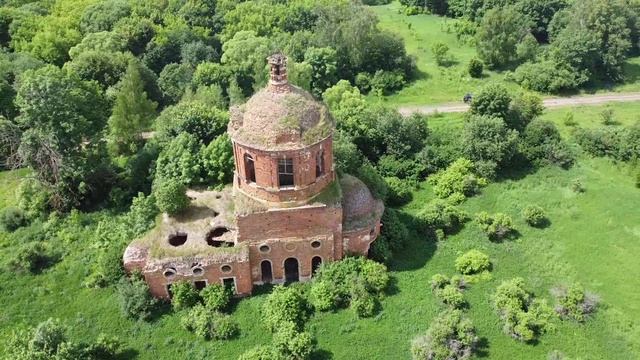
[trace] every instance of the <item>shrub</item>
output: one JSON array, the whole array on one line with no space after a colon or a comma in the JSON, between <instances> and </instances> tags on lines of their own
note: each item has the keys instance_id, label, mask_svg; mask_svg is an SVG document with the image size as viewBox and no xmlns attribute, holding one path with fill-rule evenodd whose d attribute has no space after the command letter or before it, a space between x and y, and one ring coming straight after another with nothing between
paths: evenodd
<instances>
[{"instance_id":1,"label":"shrub","mask_svg":"<svg viewBox=\"0 0 640 360\"><path fill-rule=\"evenodd\" d=\"M488 256L480 251L473 249L458 257L455 261L455 266L456 270L465 275L477 274L478 273L489 270L491 264Z\"/></svg>"},{"instance_id":2,"label":"shrub","mask_svg":"<svg viewBox=\"0 0 640 360\"><path fill-rule=\"evenodd\" d=\"M238 357L238 360L280 360L274 348L270 346L259 346L254 348L247 351Z\"/></svg>"},{"instance_id":3,"label":"shrub","mask_svg":"<svg viewBox=\"0 0 640 360\"><path fill-rule=\"evenodd\" d=\"M388 95L395 91L403 88L406 82L404 73L400 70L391 71L377 70L371 80L371 85L372 91L378 95Z\"/></svg>"},{"instance_id":4,"label":"shrub","mask_svg":"<svg viewBox=\"0 0 640 360\"><path fill-rule=\"evenodd\" d=\"M445 199L455 194L461 194L465 196L469 196L477 193L479 189L487 184L487 180L477 176L473 173L474 167L473 163L469 159L460 158L454 162L445 169L431 176L428 181L433 187L435 195L441 199Z\"/></svg>"},{"instance_id":5,"label":"shrub","mask_svg":"<svg viewBox=\"0 0 640 360\"><path fill-rule=\"evenodd\" d=\"M222 340L232 338L238 334L238 326L229 316L211 310L202 305L197 305L182 315L181 322L182 327L198 336L207 340L214 339Z\"/></svg>"},{"instance_id":6,"label":"shrub","mask_svg":"<svg viewBox=\"0 0 640 360\"><path fill-rule=\"evenodd\" d=\"M477 345L479 339L476 335L474 326L470 320L464 316L462 311L458 310L447 310L437 316L432 322L425 336L416 337L412 342L411 351L414 360L460 360L467 359L471 357Z\"/></svg>"},{"instance_id":7,"label":"shrub","mask_svg":"<svg viewBox=\"0 0 640 360\"><path fill-rule=\"evenodd\" d=\"M462 293L460 289L452 285L446 285L445 287L435 293L436 295L444 304L453 308L460 308L464 306L466 302Z\"/></svg>"},{"instance_id":8,"label":"shrub","mask_svg":"<svg viewBox=\"0 0 640 360\"><path fill-rule=\"evenodd\" d=\"M477 115L491 117L496 117L505 120L509 113L510 106L512 99L506 87L499 83L491 83L481 88L479 92L472 101L470 110L472 114Z\"/></svg>"},{"instance_id":9,"label":"shrub","mask_svg":"<svg viewBox=\"0 0 640 360\"><path fill-rule=\"evenodd\" d=\"M37 241L23 244L18 247L9 261L8 265L11 269L16 270L28 271L32 273L36 273L49 266L50 266L55 259L48 246L43 242Z\"/></svg>"},{"instance_id":10,"label":"shrub","mask_svg":"<svg viewBox=\"0 0 640 360\"><path fill-rule=\"evenodd\" d=\"M179 281L172 284L171 288L172 296L171 300L173 309L177 311L194 307L195 305L199 303L201 299L199 294L193 284L187 281Z\"/></svg>"},{"instance_id":11,"label":"shrub","mask_svg":"<svg viewBox=\"0 0 640 360\"><path fill-rule=\"evenodd\" d=\"M203 289L200 293L205 306L208 310L213 311L224 311L227 307L231 299L231 293L228 289L223 286L219 284L211 284Z\"/></svg>"},{"instance_id":12,"label":"shrub","mask_svg":"<svg viewBox=\"0 0 640 360\"><path fill-rule=\"evenodd\" d=\"M600 114L600 116L602 124L608 126L617 124L617 123L614 116L614 110L610 108L605 108L607 109L602 110Z\"/></svg>"},{"instance_id":13,"label":"shrub","mask_svg":"<svg viewBox=\"0 0 640 360\"><path fill-rule=\"evenodd\" d=\"M393 206L400 206L405 204L411 201L412 197L412 193L413 187L410 180L401 180L396 177L386 177L385 180L388 187L388 192L387 201L388 205Z\"/></svg>"},{"instance_id":14,"label":"shrub","mask_svg":"<svg viewBox=\"0 0 640 360\"><path fill-rule=\"evenodd\" d=\"M563 119L563 123L565 126L572 127L573 127L579 124L578 123L575 119L574 114L573 112L570 112L566 113Z\"/></svg>"},{"instance_id":15,"label":"shrub","mask_svg":"<svg viewBox=\"0 0 640 360\"><path fill-rule=\"evenodd\" d=\"M154 188L154 193L158 209L169 214L174 215L179 213L186 209L189 204L189 199L186 194L186 186L179 182L174 180L166 180L158 182Z\"/></svg>"},{"instance_id":16,"label":"shrub","mask_svg":"<svg viewBox=\"0 0 640 360\"><path fill-rule=\"evenodd\" d=\"M586 189L580 179L574 179L571 184L571 188L573 192L578 193L583 193L587 190Z\"/></svg>"},{"instance_id":17,"label":"shrub","mask_svg":"<svg viewBox=\"0 0 640 360\"><path fill-rule=\"evenodd\" d=\"M531 162L537 166L543 166L551 164L566 168L570 167L575 162L575 156L568 146L562 139L558 130L552 122L540 120L534 120L526 126L522 135L519 148L521 153Z\"/></svg>"},{"instance_id":18,"label":"shrub","mask_svg":"<svg viewBox=\"0 0 640 360\"><path fill-rule=\"evenodd\" d=\"M502 213L498 213L491 215L484 211L477 214L475 220L485 234L491 239L500 240L505 238L513 233L514 229L512 219L507 215Z\"/></svg>"},{"instance_id":19,"label":"shrub","mask_svg":"<svg viewBox=\"0 0 640 360\"><path fill-rule=\"evenodd\" d=\"M437 199L427 204L416 216L424 228L429 231L434 231L440 229L447 233L455 232L467 219L467 214L455 206L443 200Z\"/></svg>"},{"instance_id":20,"label":"shrub","mask_svg":"<svg viewBox=\"0 0 640 360\"><path fill-rule=\"evenodd\" d=\"M0 229L4 229L4 231L11 232L16 230L21 227L28 225L29 221L24 211L18 208L12 207L7 207L0 212Z\"/></svg>"},{"instance_id":21,"label":"shrub","mask_svg":"<svg viewBox=\"0 0 640 360\"><path fill-rule=\"evenodd\" d=\"M539 206L533 205L529 205L523 209L522 214L523 218L530 226L537 227L543 226L547 222L547 218L544 209Z\"/></svg>"},{"instance_id":22,"label":"shrub","mask_svg":"<svg viewBox=\"0 0 640 360\"><path fill-rule=\"evenodd\" d=\"M363 316L376 308L377 298L388 286L390 279L385 266L368 259L360 257L347 257L341 261L323 264L316 273L311 288L311 302L317 310L329 310L348 305L352 306L355 311Z\"/></svg>"},{"instance_id":23,"label":"shrub","mask_svg":"<svg viewBox=\"0 0 640 360\"><path fill-rule=\"evenodd\" d=\"M293 287L276 286L268 297L263 305L263 319L266 326L274 333L284 323L290 322L294 324L298 329L302 329L308 317L308 305L299 288Z\"/></svg>"},{"instance_id":24,"label":"shrub","mask_svg":"<svg viewBox=\"0 0 640 360\"><path fill-rule=\"evenodd\" d=\"M484 65L482 61L476 58L473 58L469 61L468 66L468 72L471 77L476 78L481 78L483 73L484 67Z\"/></svg>"},{"instance_id":25,"label":"shrub","mask_svg":"<svg viewBox=\"0 0 640 360\"><path fill-rule=\"evenodd\" d=\"M449 49L448 45L442 42L437 42L432 45L431 50L436 62L439 66L443 66L450 62Z\"/></svg>"},{"instance_id":26,"label":"shrub","mask_svg":"<svg viewBox=\"0 0 640 360\"><path fill-rule=\"evenodd\" d=\"M504 332L518 340L527 342L535 339L543 333L552 328L551 320L553 313L545 301L534 298L525 288L524 280L521 278L514 278L514 279L503 281L498 287L493 297L494 305L499 315L504 322Z\"/></svg>"},{"instance_id":27,"label":"shrub","mask_svg":"<svg viewBox=\"0 0 640 360\"><path fill-rule=\"evenodd\" d=\"M590 314L595 313L599 301L598 297L593 294L586 292L584 288L579 284L572 284L569 288L561 287L554 289L553 293L554 293L557 302L555 310L562 318L568 318L580 322L584 322Z\"/></svg>"},{"instance_id":28,"label":"shrub","mask_svg":"<svg viewBox=\"0 0 640 360\"><path fill-rule=\"evenodd\" d=\"M404 247L409 236L409 232L406 225L402 221L400 218L400 211L390 208L385 208L381 220L384 225L381 230L382 237L384 237L388 244L391 251L398 251ZM374 243L374 244L383 239L379 238Z\"/></svg>"},{"instance_id":29,"label":"shrub","mask_svg":"<svg viewBox=\"0 0 640 360\"><path fill-rule=\"evenodd\" d=\"M284 322L279 325L273 337L273 342L272 346L276 353L276 359L280 358L285 359L308 359L313 349L313 340L310 334L306 332L300 332L297 325L292 322Z\"/></svg>"},{"instance_id":30,"label":"shrub","mask_svg":"<svg viewBox=\"0 0 640 360\"><path fill-rule=\"evenodd\" d=\"M158 302L151 296L146 282L137 275L135 275L130 278L122 278L118 284L117 289L120 301L120 305L121 311L125 317L132 319L148 320L151 316L152 311Z\"/></svg>"},{"instance_id":31,"label":"shrub","mask_svg":"<svg viewBox=\"0 0 640 360\"><path fill-rule=\"evenodd\" d=\"M417 161L412 159L402 159L392 155L383 155L378 161L376 168L381 175L385 177L394 177L405 180L405 179L409 182L415 182L422 179L426 170L424 165Z\"/></svg>"}]
</instances>

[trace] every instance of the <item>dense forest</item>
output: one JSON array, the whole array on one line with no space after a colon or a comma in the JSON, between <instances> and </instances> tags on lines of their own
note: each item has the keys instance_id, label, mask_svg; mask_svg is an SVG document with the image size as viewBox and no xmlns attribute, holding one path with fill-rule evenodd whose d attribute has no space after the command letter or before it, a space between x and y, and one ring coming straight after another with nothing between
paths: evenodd
<instances>
[{"instance_id":1,"label":"dense forest","mask_svg":"<svg viewBox=\"0 0 640 360\"><path fill-rule=\"evenodd\" d=\"M338 339L383 325L380 336L410 320L390 342L395 358L462 359L487 354L488 342L509 354L531 351L564 360L557 343L581 341L595 348L572 350L579 357L632 353L620 332L637 333L610 329L611 318L600 317L599 298L571 276L540 260L545 265L531 270L516 259L528 251L545 252L525 242L584 221L576 213L558 214L569 202L592 196L590 185L583 182L604 168L619 180L616 196L630 182L640 189L640 119L622 120L608 106L595 115L597 126L587 126L570 112L559 121L547 120L542 96L626 81L624 67L629 58L640 55L640 0L400 0L402 16L441 15L458 41L474 47L478 55L465 64L464 76L482 80L485 69L505 74L506 83L487 81L475 91L468 111L451 120L441 114L405 116L384 101L387 97L430 75L420 72L402 37L381 27L373 9L391 3L384 0L0 0L0 174L19 174L19 180L0 193L0 276L19 279L6 287L7 298L39 302L68 290L86 314L68 313L60 320L39 314L29 317L14 305L0 317L0 359L111 359L183 357L196 339L202 351L193 358L286 359L331 359L328 348L350 349ZM358 176L385 205L382 234L373 244L369 259L355 257L322 266L310 283L264 289L253 299L235 300L222 286L210 286L200 293L187 283L175 287L171 305L150 297L145 281L125 274L121 258L127 243L151 230L161 213L178 213L188 205L188 188L222 189L232 181L234 163L232 145L226 133L230 106L239 105L268 83L267 56L277 52L288 55L289 80L327 105L335 121L334 150L336 172ZM504 204L483 194L522 192L558 181L563 199L550 198L542 208L539 194ZM437 43L430 50L440 69L453 63L447 44ZM447 266L426 259L443 250ZM144 338L156 332L177 337L155 341ZM417 312L407 311L406 296L415 302ZM22 286L45 279L56 285ZM91 312L93 300L109 311ZM593 340L610 334L612 344ZM545 333L558 334L558 342L551 342ZM616 165L600 165L603 158ZM583 341L566 334L581 334Z\"/></svg>"}]
</instances>

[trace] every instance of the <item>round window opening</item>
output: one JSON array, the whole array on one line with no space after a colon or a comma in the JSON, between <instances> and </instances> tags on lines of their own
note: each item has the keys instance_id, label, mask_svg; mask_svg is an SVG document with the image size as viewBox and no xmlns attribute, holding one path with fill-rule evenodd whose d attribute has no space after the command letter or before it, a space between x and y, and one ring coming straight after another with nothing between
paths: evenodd
<instances>
[{"instance_id":1,"label":"round window opening","mask_svg":"<svg viewBox=\"0 0 640 360\"><path fill-rule=\"evenodd\" d=\"M170 245L176 247L181 246L186 243L187 239L187 235L186 233L178 232L178 233L170 235L168 241Z\"/></svg>"},{"instance_id":2,"label":"round window opening","mask_svg":"<svg viewBox=\"0 0 640 360\"><path fill-rule=\"evenodd\" d=\"M203 268L198 266L199 267L194 267L192 270L193 275L200 276L204 274L204 270Z\"/></svg>"},{"instance_id":3,"label":"round window opening","mask_svg":"<svg viewBox=\"0 0 640 360\"><path fill-rule=\"evenodd\" d=\"M163 274L165 278L173 278L177 273L175 269L173 268L169 268L164 270Z\"/></svg>"},{"instance_id":4,"label":"round window opening","mask_svg":"<svg viewBox=\"0 0 640 360\"><path fill-rule=\"evenodd\" d=\"M266 253L270 251L270 247L267 245L262 245L259 247L259 251L263 253Z\"/></svg>"},{"instance_id":5,"label":"round window opening","mask_svg":"<svg viewBox=\"0 0 640 360\"><path fill-rule=\"evenodd\" d=\"M227 273L231 272L232 269L230 265L224 265L221 267L221 271Z\"/></svg>"},{"instance_id":6,"label":"round window opening","mask_svg":"<svg viewBox=\"0 0 640 360\"><path fill-rule=\"evenodd\" d=\"M320 248L321 246L321 242L317 240L312 242L311 243L311 247L315 249Z\"/></svg>"}]
</instances>

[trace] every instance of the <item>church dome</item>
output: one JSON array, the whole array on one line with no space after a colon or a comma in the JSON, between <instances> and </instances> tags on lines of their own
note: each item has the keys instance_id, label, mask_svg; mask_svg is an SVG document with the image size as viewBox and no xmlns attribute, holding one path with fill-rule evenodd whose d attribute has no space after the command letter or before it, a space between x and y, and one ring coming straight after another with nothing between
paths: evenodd
<instances>
[{"instance_id":1,"label":"church dome","mask_svg":"<svg viewBox=\"0 0 640 360\"><path fill-rule=\"evenodd\" d=\"M340 180L340 185L343 193L342 204L345 230L350 230L358 228L367 227L376 222L380 217L384 208L382 201L374 198L370 190L362 181L355 177L350 175L343 175Z\"/></svg>"},{"instance_id":2,"label":"church dome","mask_svg":"<svg viewBox=\"0 0 640 360\"><path fill-rule=\"evenodd\" d=\"M290 150L303 148L316 143L326 138L332 134L334 123L327 107L322 103L314 99L312 95L300 88L287 83L286 70L286 59L281 55L274 55L268 59L272 67L270 85L253 95L245 104L232 108L230 115L229 133L233 140L244 145L263 150Z\"/></svg>"}]
</instances>

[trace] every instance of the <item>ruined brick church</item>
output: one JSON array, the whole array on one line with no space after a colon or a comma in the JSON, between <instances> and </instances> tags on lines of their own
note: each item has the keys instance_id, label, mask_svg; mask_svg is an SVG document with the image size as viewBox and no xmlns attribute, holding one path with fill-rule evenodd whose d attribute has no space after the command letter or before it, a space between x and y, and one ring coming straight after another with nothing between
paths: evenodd
<instances>
[{"instance_id":1,"label":"ruined brick church","mask_svg":"<svg viewBox=\"0 0 640 360\"><path fill-rule=\"evenodd\" d=\"M267 58L271 68L269 84L242 105L231 109L228 130L233 145L235 166L233 185L221 191L188 190L191 204L184 212L176 216L163 215L155 229L129 245L123 258L126 271L141 271L154 297L171 298L171 284L177 281L191 281L198 290L215 283L230 287L240 296L251 294L254 285L309 280L321 263L339 260L349 253L366 255L372 243L379 234L383 203L373 197L365 183L350 175L337 176L333 162L332 140L334 122L326 106L301 89L288 83L286 56L277 54Z\"/></svg>"}]
</instances>

